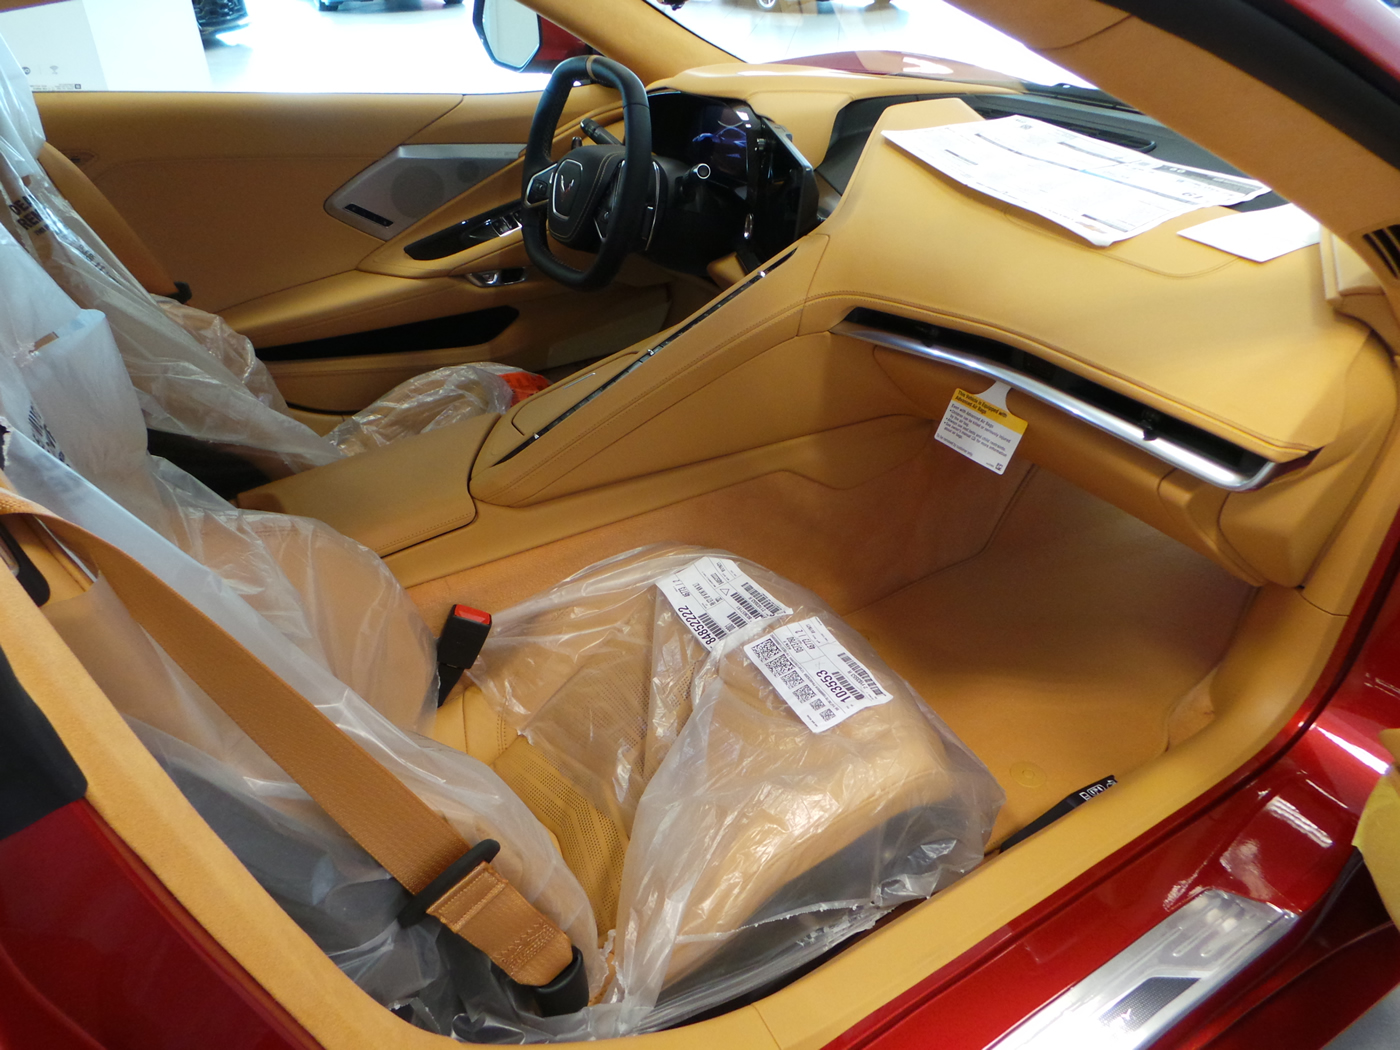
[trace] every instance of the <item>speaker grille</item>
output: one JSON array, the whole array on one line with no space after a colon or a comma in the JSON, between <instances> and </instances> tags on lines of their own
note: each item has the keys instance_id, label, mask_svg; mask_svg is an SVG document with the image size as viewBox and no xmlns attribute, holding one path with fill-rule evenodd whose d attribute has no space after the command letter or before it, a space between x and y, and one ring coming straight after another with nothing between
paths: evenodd
<instances>
[{"instance_id":1,"label":"speaker grille","mask_svg":"<svg viewBox=\"0 0 1400 1050\"><path fill-rule=\"evenodd\" d=\"M390 187L390 198L395 208L410 219L418 219L428 214L445 202L447 187L441 175L429 165L422 164L409 167L396 175Z\"/></svg>"}]
</instances>

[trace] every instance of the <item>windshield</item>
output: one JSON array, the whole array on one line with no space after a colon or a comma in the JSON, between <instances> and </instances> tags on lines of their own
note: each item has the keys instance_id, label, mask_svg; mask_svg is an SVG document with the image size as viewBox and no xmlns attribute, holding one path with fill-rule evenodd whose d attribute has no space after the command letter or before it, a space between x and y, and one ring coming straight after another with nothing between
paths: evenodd
<instances>
[{"instance_id":1,"label":"windshield","mask_svg":"<svg viewBox=\"0 0 1400 1050\"><path fill-rule=\"evenodd\" d=\"M1046 60L1013 38L941 0L686 0L682 3L638 0L652 4L699 36L746 62L771 62L848 52L892 52L926 59L946 59L1036 83L1088 86L1088 82ZM965 72L926 61L890 62L890 56L866 55L862 66L873 72L901 72L939 77Z\"/></svg>"}]
</instances>

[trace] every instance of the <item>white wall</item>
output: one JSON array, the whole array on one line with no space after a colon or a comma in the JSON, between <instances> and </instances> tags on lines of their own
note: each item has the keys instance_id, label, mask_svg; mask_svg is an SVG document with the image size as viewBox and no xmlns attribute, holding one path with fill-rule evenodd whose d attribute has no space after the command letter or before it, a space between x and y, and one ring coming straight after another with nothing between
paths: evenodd
<instances>
[{"instance_id":1,"label":"white wall","mask_svg":"<svg viewBox=\"0 0 1400 1050\"><path fill-rule=\"evenodd\" d=\"M0 13L0 32L26 71L34 90L209 90L210 78L191 0L65 0L59 3Z\"/></svg>"}]
</instances>

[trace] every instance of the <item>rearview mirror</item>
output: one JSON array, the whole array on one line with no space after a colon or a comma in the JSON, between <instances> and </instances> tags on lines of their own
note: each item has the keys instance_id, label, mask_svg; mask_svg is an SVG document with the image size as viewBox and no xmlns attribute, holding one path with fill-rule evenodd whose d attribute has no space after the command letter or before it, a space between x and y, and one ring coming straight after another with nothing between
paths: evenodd
<instances>
[{"instance_id":1,"label":"rearview mirror","mask_svg":"<svg viewBox=\"0 0 1400 1050\"><path fill-rule=\"evenodd\" d=\"M558 63L569 57L591 53L591 49L582 41L549 22L517 0L474 0L473 25L494 64L519 72L551 72Z\"/></svg>"}]
</instances>

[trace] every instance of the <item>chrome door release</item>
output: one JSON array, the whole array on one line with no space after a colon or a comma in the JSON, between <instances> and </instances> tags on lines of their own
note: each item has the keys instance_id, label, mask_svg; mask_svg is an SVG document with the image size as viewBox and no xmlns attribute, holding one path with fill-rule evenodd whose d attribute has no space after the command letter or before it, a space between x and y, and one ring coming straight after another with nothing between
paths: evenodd
<instances>
[{"instance_id":1,"label":"chrome door release","mask_svg":"<svg viewBox=\"0 0 1400 1050\"><path fill-rule=\"evenodd\" d=\"M485 288L499 287L517 284L523 282L527 276L527 269L523 267L502 268L475 272L463 275L467 281L475 286Z\"/></svg>"}]
</instances>

